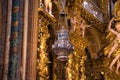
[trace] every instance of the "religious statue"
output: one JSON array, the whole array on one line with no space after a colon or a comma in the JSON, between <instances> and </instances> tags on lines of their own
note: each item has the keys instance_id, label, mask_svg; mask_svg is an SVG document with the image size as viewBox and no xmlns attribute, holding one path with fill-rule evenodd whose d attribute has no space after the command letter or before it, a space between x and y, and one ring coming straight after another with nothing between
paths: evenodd
<instances>
[{"instance_id":1,"label":"religious statue","mask_svg":"<svg viewBox=\"0 0 120 80\"><path fill-rule=\"evenodd\" d=\"M108 54L108 57L109 59L115 49L119 46L118 45L117 39L119 37L116 37L116 39L113 40L113 45ZM115 18L112 18L109 23L108 28L108 30L117 36L118 34L117 33L115 30L111 29L111 25L114 19Z\"/></svg>"},{"instance_id":2,"label":"religious statue","mask_svg":"<svg viewBox=\"0 0 120 80\"><path fill-rule=\"evenodd\" d=\"M114 5L114 10L113 14L114 16L116 21L120 21L120 0L117 0Z\"/></svg>"},{"instance_id":3,"label":"religious statue","mask_svg":"<svg viewBox=\"0 0 120 80\"><path fill-rule=\"evenodd\" d=\"M117 30L112 29L111 27L112 23L115 19L116 18L112 18L109 23L108 28L108 30L116 36L115 38L110 45L108 45L105 49L105 53L103 53L109 55L107 56L109 59L114 52L113 58L114 56L114 58L110 64L109 68L111 71L113 66L118 60L119 62L120 54L120 47L119 49L120 43L120 24L118 21L115 25L115 29ZM117 74L120 66L120 62L117 64L116 72Z\"/></svg>"},{"instance_id":4,"label":"religious statue","mask_svg":"<svg viewBox=\"0 0 120 80\"><path fill-rule=\"evenodd\" d=\"M52 4L51 0L44 0L45 8L46 11L52 16L53 16L52 13Z\"/></svg>"},{"instance_id":5,"label":"religious statue","mask_svg":"<svg viewBox=\"0 0 120 80\"><path fill-rule=\"evenodd\" d=\"M73 28L72 31L74 32L76 29L77 23L77 19L75 15L73 18L72 16L70 20L73 25L72 24Z\"/></svg>"},{"instance_id":6,"label":"religious statue","mask_svg":"<svg viewBox=\"0 0 120 80\"><path fill-rule=\"evenodd\" d=\"M90 25L86 25L84 20L82 20L80 26L80 27L82 34L83 39L84 38L86 30L86 28L92 26Z\"/></svg>"},{"instance_id":7,"label":"religious statue","mask_svg":"<svg viewBox=\"0 0 120 80\"><path fill-rule=\"evenodd\" d=\"M87 27L90 27L91 25L88 25L85 23L85 20L82 19L82 20L77 19L77 17L75 16L71 18L71 22L73 24L73 29L72 29L73 33L75 30L80 30L80 33L79 33L82 36L83 39L85 35L85 32ZM78 25L79 27L77 28ZM79 29L78 29L79 28Z\"/></svg>"}]
</instances>

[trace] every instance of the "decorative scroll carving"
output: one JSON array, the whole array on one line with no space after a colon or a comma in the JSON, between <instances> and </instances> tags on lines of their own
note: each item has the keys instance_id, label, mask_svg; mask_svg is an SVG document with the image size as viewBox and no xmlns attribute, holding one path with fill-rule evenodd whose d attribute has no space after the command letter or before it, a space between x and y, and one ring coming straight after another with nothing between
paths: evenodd
<instances>
[{"instance_id":1,"label":"decorative scroll carving","mask_svg":"<svg viewBox=\"0 0 120 80\"><path fill-rule=\"evenodd\" d=\"M67 64L66 75L68 80L85 80L86 79L85 72L85 66L84 61L86 60L86 56L84 50L90 43L89 44L89 40L88 42L87 40L82 38L78 33L79 32L74 32L76 33L72 33L70 36L70 40L74 47L75 47L74 51L69 57L68 63Z\"/></svg>"},{"instance_id":2,"label":"decorative scroll carving","mask_svg":"<svg viewBox=\"0 0 120 80\"><path fill-rule=\"evenodd\" d=\"M103 27L103 19L101 18L103 13L101 12L101 10L99 10L99 9L97 10L98 12L96 13L97 15L95 15L93 14L93 11L91 11L92 13L90 13L90 11L87 10L87 9L85 9L85 7L83 6L83 3L86 4L85 0L76 0L75 4L81 13L80 14L81 17L84 18L88 23L92 24L92 26L98 28L99 30L104 31L104 27ZM91 2L90 0L87 0L88 2L87 4ZM97 14L100 13L100 15ZM92 7L94 7L94 5ZM100 18L100 19L97 19ZM91 10L93 10L91 9ZM89 7L90 7L90 6ZM95 13L95 12L94 12ZM98 17L98 18L97 17Z\"/></svg>"},{"instance_id":3,"label":"decorative scroll carving","mask_svg":"<svg viewBox=\"0 0 120 80\"><path fill-rule=\"evenodd\" d=\"M48 47L46 41L47 43L47 40L50 36L50 34L48 30L48 27L47 27L51 22L55 22L55 19L48 14L47 12L43 12L43 10L39 8L38 11L39 9L38 15L39 13L39 20L37 21L39 21L38 36L38 42L37 46L38 44L37 57L37 79L42 80L49 80L50 78L50 76L49 71L50 73L49 64L52 62L49 60L49 56L50 57L48 52L47 51L48 48L46 47Z\"/></svg>"},{"instance_id":4,"label":"decorative scroll carving","mask_svg":"<svg viewBox=\"0 0 120 80\"><path fill-rule=\"evenodd\" d=\"M70 53L69 59L67 65L66 71L66 75L68 80L85 80L86 79L85 72L85 66L84 62L86 59L85 50L84 52L85 48L90 44L89 40L88 42L87 39L82 37L81 35L80 24L78 24L81 20L80 16L78 17L77 15L77 22L75 23L78 23L74 26L76 26L74 32L71 32L70 35L70 39L71 45L72 43L74 47L74 51L71 55ZM74 27L73 25L72 27Z\"/></svg>"},{"instance_id":5,"label":"decorative scroll carving","mask_svg":"<svg viewBox=\"0 0 120 80\"><path fill-rule=\"evenodd\" d=\"M73 45L74 47L75 45L75 49L73 53L69 55L69 59L66 66L64 63L65 68L61 67L60 67L62 63L61 63L54 58L56 57L57 56L52 56L53 59L52 64L53 66L51 74L49 74L49 65L50 61L49 60L49 56L47 52L48 51L44 49L41 51L42 53L38 52L38 56L41 54L43 57L43 55L45 56L44 59L46 58L46 62L41 60L42 59L38 57L38 62L39 66L40 65L44 64L47 68L48 69L44 69L43 72L39 70L43 67L41 67L37 66L39 67L38 72L43 74L46 78L43 78L43 77L39 75L41 79L46 80L44 79L49 79L50 75L51 75L52 75L52 79L55 80L59 80L59 78L63 77L65 79L66 77L66 80L84 80L86 79L85 70L85 62L86 58L85 51L84 52L85 48L91 43L86 39L86 35L83 39L81 36L81 34L80 27L79 28L78 25L80 26L81 25L79 24L76 26L77 27L75 31L73 32L75 33L71 33L70 31L70 40ZM78 18L78 15L81 16L79 21L81 21L81 17L82 17L88 21L89 23L91 20L95 22L96 23L92 25L96 25L94 26L99 27L100 30L104 30L103 29L102 27L101 29L102 23L97 20L97 19L92 16L86 11L82 8L81 8L80 4L84 1L82 0L76 0L74 4L72 2L71 4L75 6L72 6L72 10L74 8L76 9L78 13L76 13ZM44 10L40 9L39 10L39 14L40 16L38 17L45 20L42 20L42 25L40 26L46 28L43 30L47 32L44 32L42 30L42 35L40 39L38 38L39 41L43 40L42 41L44 42L40 43L38 41L38 45L43 43L45 48L46 46L47 48L46 42L45 44L46 40L51 36L46 36L49 34L48 31L47 26L44 25L48 25L50 22L48 21L52 20L54 21L55 19L48 14L42 11ZM67 9L69 14L68 15L69 18L71 14L70 11L72 12L71 7L70 9L66 8ZM64 72L64 70L67 70L66 71L65 75L62 76L61 73ZM47 38L43 38L43 34L45 33L46 37ZM71 6L68 2L67 6ZM62 68L63 69L65 69L63 70L61 71L63 72L60 72ZM55 1L57 0L53 1L57 3L57 1ZM37 47L39 48L38 50L41 48ZM42 54L43 52L45 54ZM58 10L60 10L59 8ZM41 61L43 62L40 62Z\"/></svg>"},{"instance_id":6,"label":"decorative scroll carving","mask_svg":"<svg viewBox=\"0 0 120 80\"><path fill-rule=\"evenodd\" d=\"M46 42L49 37L48 29L47 26L42 24L43 21L43 23L47 22L47 24L48 24L47 20L46 22L44 18L40 19L39 18L39 22L38 37L38 52L37 56L38 54L37 65L38 73L37 74L39 75L39 79L42 80L49 80L49 70L48 66L50 62L49 59L49 54L45 51L47 50L47 46Z\"/></svg>"},{"instance_id":7,"label":"decorative scroll carving","mask_svg":"<svg viewBox=\"0 0 120 80\"><path fill-rule=\"evenodd\" d=\"M69 55L69 59L67 63L66 70L66 76L67 80L84 80L86 79L85 72L85 65L84 61L86 60L85 50L84 52L85 48L91 43L85 38L87 37L83 37L81 36L82 32L80 28L81 28L81 21L83 20L79 14L81 14L79 9L78 6L75 5L74 7L75 9L74 8L74 13L69 15L71 15L71 17L70 19L74 18L73 19L73 21L71 20L71 28L74 30L70 30L70 32L69 36L70 34L69 38L72 45L73 43L74 48L74 52L73 53ZM80 3L82 2L80 1L82 0L78 1Z\"/></svg>"},{"instance_id":8,"label":"decorative scroll carving","mask_svg":"<svg viewBox=\"0 0 120 80\"><path fill-rule=\"evenodd\" d=\"M74 68L74 55L72 53L70 56L69 54L69 59L67 65L66 72L66 76L68 80L74 80L75 78L75 71L73 70Z\"/></svg>"}]
</instances>

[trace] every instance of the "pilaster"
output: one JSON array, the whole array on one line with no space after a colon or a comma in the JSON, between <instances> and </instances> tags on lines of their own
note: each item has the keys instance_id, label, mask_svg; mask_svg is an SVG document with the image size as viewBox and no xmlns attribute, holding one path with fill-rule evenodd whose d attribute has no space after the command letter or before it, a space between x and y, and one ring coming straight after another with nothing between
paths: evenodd
<instances>
[{"instance_id":1,"label":"pilaster","mask_svg":"<svg viewBox=\"0 0 120 80\"><path fill-rule=\"evenodd\" d=\"M48 13L42 9L39 8L38 11L38 16L39 14L38 19L38 23L39 21L38 26L38 33L37 37L38 35L37 44L37 79L40 80L50 80L52 73L50 72L50 68L51 64L49 50L48 52L48 47L50 44L48 45L47 43L50 36L50 35L49 31L50 32L48 28L49 26L47 25L51 25L55 22L55 18L50 15L48 14L50 13Z\"/></svg>"},{"instance_id":2,"label":"pilaster","mask_svg":"<svg viewBox=\"0 0 120 80\"><path fill-rule=\"evenodd\" d=\"M28 11L28 35L27 39L28 37L27 42L27 52L26 67L26 79L24 80L36 80L36 67L37 53L37 27L38 29L37 25L38 26L37 22L38 18L37 20L38 16L38 10L37 12L38 6L38 0L34 0L33 2L33 0L29 0Z\"/></svg>"}]
</instances>

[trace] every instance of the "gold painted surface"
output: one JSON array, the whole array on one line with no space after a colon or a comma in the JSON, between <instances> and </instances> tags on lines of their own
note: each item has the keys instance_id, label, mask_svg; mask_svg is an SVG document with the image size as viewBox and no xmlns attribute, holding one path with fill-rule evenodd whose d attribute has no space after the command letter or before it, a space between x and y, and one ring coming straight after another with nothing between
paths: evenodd
<instances>
[{"instance_id":1,"label":"gold painted surface","mask_svg":"<svg viewBox=\"0 0 120 80\"><path fill-rule=\"evenodd\" d=\"M70 32L69 37L71 43L74 47L74 52L69 55L69 59L67 63L66 72L66 79L69 80L86 80L85 69L85 59L86 61L85 49L88 45L89 47L90 42L85 38L87 37L83 38L82 38L81 34L82 32L80 28L81 21L84 20L80 15L81 14L80 9L78 6L78 4L79 4L84 0L77 0L73 3L75 3L75 5L73 4L72 10L71 8L67 10L70 11L69 17L72 17L70 18L71 20L73 16L75 20L75 23L72 24L71 22L71 28Z\"/></svg>"},{"instance_id":2,"label":"gold painted surface","mask_svg":"<svg viewBox=\"0 0 120 80\"><path fill-rule=\"evenodd\" d=\"M68 80L86 80L85 71L85 64L84 63L86 59L85 50L84 52L85 48L90 44L89 40L88 42L87 39L82 38L78 33L79 32L74 32L76 33L71 33L70 35L70 39L71 43L74 47L74 51L71 55L70 53L69 59L67 64L66 75Z\"/></svg>"},{"instance_id":3,"label":"gold painted surface","mask_svg":"<svg viewBox=\"0 0 120 80\"><path fill-rule=\"evenodd\" d=\"M102 71L104 72L104 76L105 80L119 80L120 78L120 74L115 73L115 70L117 65L116 64L112 66L114 67L113 68L112 72L109 68L111 62L115 57L118 52L119 54L119 50L117 47L116 49L112 55L111 56L113 57L109 58L105 57L107 56L112 46L112 43L115 37L115 35L110 32L109 32L106 37L105 37L107 42L107 46L104 48L104 52L103 52L105 56L103 59L103 70ZM99 69L99 70L100 71L102 68Z\"/></svg>"},{"instance_id":4,"label":"gold painted surface","mask_svg":"<svg viewBox=\"0 0 120 80\"><path fill-rule=\"evenodd\" d=\"M104 25L108 22L110 17L109 12L109 7L108 9L109 5L109 0L101 0L102 2L102 10L104 17L103 16Z\"/></svg>"},{"instance_id":5,"label":"gold painted surface","mask_svg":"<svg viewBox=\"0 0 120 80\"><path fill-rule=\"evenodd\" d=\"M70 57L69 58L66 70L66 76L68 80L72 80L75 79L75 74L76 76L74 69L74 55L72 54L68 56Z\"/></svg>"},{"instance_id":6,"label":"gold painted surface","mask_svg":"<svg viewBox=\"0 0 120 80\"><path fill-rule=\"evenodd\" d=\"M37 66L37 72L39 76L39 80L49 80L49 67L48 66L50 62L49 59L49 54L45 51L47 50L47 46L46 42L49 37L48 29L47 26L43 25L42 24L39 28L38 33L39 31L38 38L38 45L39 43L38 48L38 53Z\"/></svg>"},{"instance_id":7,"label":"gold painted surface","mask_svg":"<svg viewBox=\"0 0 120 80\"><path fill-rule=\"evenodd\" d=\"M74 48L74 52L69 55L69 59L65 68L66 68L66 80L86 80L85 69L85 60L86 62L85 48L91 44L87 39L88 38L83 38L80 36L81 32L78 25L75 27L77 27L75 32L70 33L70 40L72 45L73 43ZM53 21L53 22L56 21L53 17L50 16L45 12L41 9L39 9L39 18L45 19L42 22L42 28L39 29L41 35L38 34L38 36L42 36L37 40L41 41L40 44L40 46L38 46L38 51L41 51L37 53L39 57L38 60L38 70L40 77L41 80L48 80L50 75L52 75L53 79L54 80L58 80L57 78L60 76L62 75L60 74L55 73L58 72L55 70L59 70L57 66L58 66L58 62L55 59L55 57L53 57L53 68L52 73L49 73L49 67L48 67L50 62L49 59L50 56L48 55L46 47L50 44L46 44L46 40L50 37L48 32L47 25ZM79 22L81 18L82 17L82 18L86 20L86 22L94 21L94 22L92 27L96 27L101 31L103 31L105 27L103 26L104 24L100 22L92 16L86 11L82 8L81 9L80 3L84 0L75 0L75 2L71 0L72 1L69 1L67 0L68 4L67 6L70 7L72 6L73 7L69 9L66 8L66 9L68 13L68 18L71 17L72 14L70 12L74 9L77 10L76 16L81 16L78 20ZM94 67L96 71L93 72L97 72L97 75L96 74L91 74L96 77L101 77L98 74L100 74L100 73L104 76L105 80L118 80L120 79L117 74L112 74L115 72L111 72L108 68L109 62L110 60L105 58L100 61L94 62ZM102 7L104 9L105 21L108 17L108 14L107 16L108 10L107 12L108 7L107 6L103 4ZM108 0L103 1L101 2L107 4ZM58 8L55 9L58 9L59 7L58 3L54 0L57 4ZM119 79L117 79L113 77L117 77ZM74 4L72 3L70 2L74 2ZM104 60L103 62L102 64L102 60Z\"/></svg>"},{"instance_id":8,"label":"gold painted surface","mask_svg":"<svg viewBox=\"0 0 120 80\"><path fill-rule=\"evenodd\" d=\"M105 26L104 28L103 26L103 22L101 22L95 17L94 16L93 14L92 14L88 11L81 5L84 0L75 0L75 6L77 7L73 7L74 9L77 8L78 10L79 13L80 11L80 16L86 20L86 22L90 23L92 27L96 27L97 28L101 31L104 31ZM103 1L99 2L102 3L102 2ZM107 14L106 12L105 14ZM106 1L107 0L105 0L105 1ZM91 2L92 1L90 1L90 2ZM105 10L105 9L104 8L104 10ZM88 1L89 1L89 0L88 0Z\"/></svg>"},{"instance_id":9,"label":"gold painted surface","mask_svg":"<svg viewBox=\"0 0 120 80\"><path fill-rule=\"evenodd\" d=\"M38 20L39 24L38 25L39 29L38 27L38 46L37 44L38 49L37 52L38 50L37 57L37 80L49 80L50 78L50 70L49 66L51 62L50 59L49 53L47 52L48 48L48 44L46 43L48 38L50 37L50 32L49 34L48 26L50 23L54 23L55 21L54 17L51 16L40 7L38 10L39 11L38 14L39 15Z\"/></svg>"},{"instance_id":10,"label":"gold painted surface","mask_svg":"<svg viewBox=\"0 0 120 80\"><path fill-rule=\"evenodd\" d=\"M115 18L116 21L120 21L120 0L117 0L114 5L114 9L113 14Z\"/></svg>"},{"instance_id":11,"label":"gold painted surface","mask_svg":"<svg viewBox=\"0 0 120 80\"><path fill-rule=\"evenodd\" d=\"M85 50L85 49L90 43L86 38L82 38L81 33L80 26L80 22L82 19L79 15L81 13L77 12L76 10L78 10L80 9L75 8L77 9L75 10L76 12L77 13L79 13L79 14L76 14L73 16L76 17L76 21L78 22L75 22L79 24L72 24L76 27L73 28L75 28L74 32L72 29L72 31L70 30L69 38L71 43L74 47L74 52L69 55L69 59L67 63L66 73L67 79L68 80L86 80L85 71L85 65L84 63L86 59ZM72 25L71 27L73 27Z\"/></svg>"}]
</instances>

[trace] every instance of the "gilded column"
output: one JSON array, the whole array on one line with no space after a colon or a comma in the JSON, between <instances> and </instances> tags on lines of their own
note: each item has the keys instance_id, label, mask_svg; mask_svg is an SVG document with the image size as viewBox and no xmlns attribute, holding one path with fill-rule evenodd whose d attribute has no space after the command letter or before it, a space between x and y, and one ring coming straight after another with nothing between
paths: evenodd
<instances>
[{"instance_id":1,"label":"gilded column","mask_svg":"<svg viewBox=\"0 0 120 80\"><path fill-rule=\"evenodd\" d=\"M50 54L48 54L52 52L50 52L51 50L52 49L48 49L51 44L49 44L49 39L51 36L50 37L50 32L48 27L50 27L47 25L51 25L55 22L55 18L51 16L48 12L44 11L42 2L41 1L41 0L40 1L38 11L38 23L39 21L38 26L38 33L37 38L38 36L37 43L37 80L48 80L52 79L51 74L52 76L52 72L50 72L50 66L52 66L51 63L50 58Z\"/></svg>"},{"instance_id":2,"label":"gilded column","mask_svg":"<svg viewBox=\"0 0 120 80\"><path fill-rule=\"evenodd\" d=\"M47 44L46 44L48 37L49 39L50 34L48 32L48 27L47 26L49 22L48 22L46 18L45 20L45 18L41 16L39 20L39 24L38 35L38 45L37 43L38 47L38 50L37 48L38 53L36 54L38 55L37 58L38 56L37 61L37 79L40 80L49 80L50 76L49 75L49 62L50 64L49 57L49 53L47 53Z\"/></svg>"},{"instance_id":3,"label":"gilded column","mask_svg":"<svg viewBox=\"0 0 120 80\"><path fill-rule=\"evenodd\" d=\"M75 32L75 33L70 35L70 40L73 45L75 48L74 47L74 51L69 57L69 59L67 65L68 63L67 67L66 74L68 80L86 80L85 71L85 64L84 63L86 59L85 51L84 51L86 47L90 44L88 40L87 42L87 40L82 38L78 33L79 32Z\"/></svg>"},{"instance_id":4,"label":"gilded column","mask_svg":"<svg viewBox=\"0 0 120 80\"><path fill-rule=\"evenodd\" d=\"M69 57L69 59L67 63L66 72L66 76L68 80L75 80L75 76L76 78L75 74L76 76L74 68L75 64L74 58L74 54L72 53Z\"/></svg>"},{"instance_id":5,"label":"gilded column","mask_svg":"<svg viewBox=\"0 0 120 80\"><path fill-rule=\"evenodd\" d=\"M27 52L26 67L26 79L24 80L35 80L36 78L36 68L37 54L37 28L38 24L37 23L38 13L37 8L38 10L38 0L34 0L33 2L33 0L29 0L28 11L28 27L29 25L28 29L28 33L27 37L28 35L27 40Z\"/></svg>"}]
</instances>

